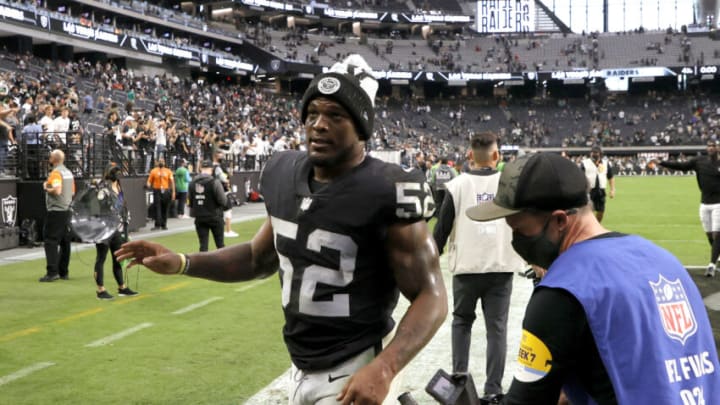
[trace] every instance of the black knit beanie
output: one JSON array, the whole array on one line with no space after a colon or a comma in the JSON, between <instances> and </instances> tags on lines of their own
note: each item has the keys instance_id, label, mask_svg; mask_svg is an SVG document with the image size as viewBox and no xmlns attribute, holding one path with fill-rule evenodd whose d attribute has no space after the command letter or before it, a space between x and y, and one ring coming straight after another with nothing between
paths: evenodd
<instances>
[{"instance_id":1,"label":"black knit beanie","mask_svg":"<svg viewBox=\"0 0 720 405\"><path fill-rule=\"evenodd\" d=\"M372 136L374 123L374 99L378 86L377 80L372 76L370 68L361 56L356 54L348 56L343 62L337 63L327 72L317 75L312 81L304 94L301 104L301 117L303 124L307 117L307 109L310 101L318 97L325 97L335 100L345 108L351 115L362 140L367 140Z\"/></svg>"}]
</instances>

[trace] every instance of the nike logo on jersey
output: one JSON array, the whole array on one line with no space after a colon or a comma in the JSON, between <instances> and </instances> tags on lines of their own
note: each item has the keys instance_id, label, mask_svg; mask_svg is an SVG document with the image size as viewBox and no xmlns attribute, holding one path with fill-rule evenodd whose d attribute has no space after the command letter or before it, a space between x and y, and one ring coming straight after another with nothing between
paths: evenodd
<instances>
[{"instance_id":1,"label":"nike logo on jersey","mask_svg":"<svg viewBox=\"0 0 720 405\"><path fill-rule=\"evenodd\" d=\"M336 376L332 376L331 374L328 374L328 383L331 383L339 379L349 377L349 374L345 374Z\"/></svg>"}]
</instances>

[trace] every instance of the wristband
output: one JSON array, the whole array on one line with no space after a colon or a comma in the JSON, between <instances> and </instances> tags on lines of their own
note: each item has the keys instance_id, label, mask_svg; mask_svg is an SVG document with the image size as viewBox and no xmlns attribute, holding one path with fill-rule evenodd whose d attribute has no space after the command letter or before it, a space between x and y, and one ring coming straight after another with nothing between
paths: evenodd
<instances>
[{"instance_id":1,"label":"wristband","mask_svg":"<svg viewBox=\"0 0 720 405\"><path fill-rule=\"evenodd\" d=\"M186 254L179 254L180 256L181 262L177 272L175 273L182 275L186 274L189 268L190 263L189 259Z\"/></svg>"}]
</instances>

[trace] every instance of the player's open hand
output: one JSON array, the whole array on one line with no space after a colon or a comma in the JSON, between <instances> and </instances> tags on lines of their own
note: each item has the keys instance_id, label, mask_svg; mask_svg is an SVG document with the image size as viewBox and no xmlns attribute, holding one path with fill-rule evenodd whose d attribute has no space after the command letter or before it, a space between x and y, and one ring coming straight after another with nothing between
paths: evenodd
<instances>
[{"instance_id":1,"label":"player's open hand","mask_svg":"<svg viewBox=\"0 0 720 405\"><path fill-rule=\"evenodd\" d=\"M127 259L132 259L128 267L141 264L153 271L162 274L178 274L181 264L181 259L179 255L159 244L142 240L128 242L123 244L120 249L115 252L118 262Z\"/></svg>"},{"instance_id":2,"label":"player's open hand","mask_svg":"<svg viewBox=\"0 0 720 405\"><path fill-rule=\"evenodd\" d=\"M344 405L377 405L382 404L389 391L390 384L394 376L389 366L377 358L356 372L348 381L336 399Z\"/></svg>"}]
</instances>

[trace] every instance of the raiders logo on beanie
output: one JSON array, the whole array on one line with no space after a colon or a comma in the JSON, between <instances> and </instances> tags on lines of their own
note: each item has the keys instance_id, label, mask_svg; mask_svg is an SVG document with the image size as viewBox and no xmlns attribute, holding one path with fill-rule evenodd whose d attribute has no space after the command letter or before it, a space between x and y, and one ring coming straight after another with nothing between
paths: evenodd
<instances>
[{"instance_id":1,"label":"raiders logo on beanie","mask_svg":"<svg viewBox=\"0 0 720 405\"><path fill-rule=\"evenodd\" d=\"M317 75L312 81L304 94L301 104L302 108L301 115L302 122L306 122L308 105L313 98L322 97L333 99L343 106L352 116L361 139L366 140L372 136L374 123L374 100L378 87L378 82L372 75L372 69L360 55L352 54L343 61L335 64L327 72Z\"/></svg>"}]
</instances>

